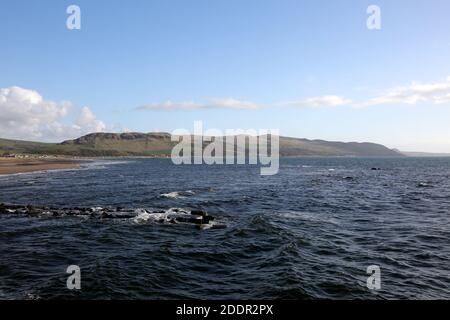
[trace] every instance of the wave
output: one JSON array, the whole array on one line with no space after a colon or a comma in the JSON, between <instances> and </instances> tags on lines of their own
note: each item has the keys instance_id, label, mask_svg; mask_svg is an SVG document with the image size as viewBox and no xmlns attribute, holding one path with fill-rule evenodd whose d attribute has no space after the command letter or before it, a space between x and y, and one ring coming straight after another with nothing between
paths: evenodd
<instances>
[{"instance_id":1,"label":"wave","mask_svg":"<svg viewBox=\"0 0 450 320\"><path fill-rule=\"evenodd\" d=\"M135 223L140 224L148 222L148 221L160 223L175 224L192 224L196 225L199 229L221 228L225 228L226 226L216 221L214 217L204 216L197 214L201 211L191 211L181 208L171 208L167 210L156 211L150 212L144 209L138 209L134 211L138 214L131 220Z\"/></svg>"},{"instance_id":2,"label":"wave","mask_svg":"<svg viewBox=\"0 0 450 320\"><path fill-rule=\"evenodd\" d=\"M68 172L76 171L80 170L81 166L80 164L80 168L75 168L55 169L47 169L34 171L26 172L21 172L6 174L1 174L0 176L0 180L9 180L7 179L13 177L30 176L34 176L41 175L45 173Z\"/></svg>"},{"instance_id":3,"label":"wave","mask_svg":"<svg viewBox=\"0 0 450 320\"><path fill-rule=\"evenodd\" d=\"M160 197L164 198L168 198L177 199L184 198L195 195L195 192L191 190L186 190L188 191L177 191L166 193L164 193L160 194Z\"/></svg>"},{"instance_id":4,"label":"wave","mask_svg":"<svg viewBox=\"0 0 450 320\"><path fill-rule=\"evenodd\" d=\"M77 170L96 170L105 169L110 166L130 163L132 161L116 160L95 160L91 162L80 163L80 168Z\"/></svg>"},{"instance_id":5,"label":"wave","mask_svg":"<svg viewBox=\"0 0 450 320\"><path fill-rule=\"evenodd\" d=\"M132 220L136 223L140 223L150 221L148 220L159 222L170 222L170 217L176 214L179 215L187 215L191 214L187 211L181 208L169 208L171 209L161 211L151 212L146 211L148 210L142 209L138 209L135 211L138 215Z\"/></svg>"}]
</instances>

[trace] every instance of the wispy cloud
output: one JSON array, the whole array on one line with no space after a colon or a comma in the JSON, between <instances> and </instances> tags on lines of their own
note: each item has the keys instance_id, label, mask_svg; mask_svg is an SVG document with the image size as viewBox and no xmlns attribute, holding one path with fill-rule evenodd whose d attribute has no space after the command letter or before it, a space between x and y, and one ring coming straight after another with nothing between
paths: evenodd
<instances>
[{"instance_id":1,"label":"wispy cloud","mask_svg":"<svg viewBox=\"0 0 450 320\"><path fill-rule=\"evenodd\" d=\"M429 102L438 104L450 102L450 76L445 81L433 83L422 83L414 82L408 86L401 86L388 90L382 95L358 104L360 107L391 104L401 104L414 105L423 102Z\"/></svg>"},{"instance_id":2,"label":"wispy cloud","mask_svg":"<svg viewBox=\"0 0 450 320\"><path fill-rule=\"evenodd\" d=\"M159 111L184 111L200 109L215 109L256 110L264 108L277 107L293 107L304 108L335 107L347 105L351 105L352 101L338 96L328 95L329 96L314 97L296 101L281 102L271 105L265 105L254 102L240 100L232 98L210 99L206 102L199 103L191 101L187 102L174 102L170 101L159 103L150 103L136 108L136 110Z\"/></svg>"},{"instance_id":3,"label":"wispy cloud","mask_svg":"<svg viewBox=\"0 0 450 320\"><path fill-rule=\"evenodd\" d=\"M336 95L327 95L303 98L295 101L276 102L272 104L262 104L230 98L210 99L205 102L175 102L169 101L161 103L150 103L137 108L139 110L149 110L170 111L185 110L208 109L239 109L256 110L264 108L281 108L285 107L298 108L324 108L347 107L360 108L381 105L414 105L423 102L427 102L435 104L450 103L450 76L445 80L440 82L430 83L424 83L414 82L410 85L406 86L400 86L389 89L377 96L366 100L361 100L351 99Z\"/></svg>"},{"instance_id":4,"label":"wispy cloud","mask_svg":"<svg viewBox=\"0 0 450 320\"><path fill-rule=\"evenodd\" d=\"M312 97L297 101L286 102L284 103L280 103L277 105L283 106L298 107L303 108L307 107L312 108L328 107L332 107L347 106L352 104L352 101L339 96L331 95L326 96Z\"/></svg>"},{"instance_id":5,"label":"wispy cloud","mask_svg":"<svg viewBox=\"0 0 450 320\"><path fill-rule=\"evenodd\" d=\"M240 109L258 109L264 107L254 102L238 100L231 98L227 98L225 99L212 99L211 101L213 106L215 106L219 108Z\"/></svg>"},{"instance_id":6,"label":"wispy cloud","mask_svg":"<svg viewBox=\"0 0 450 320\"><path fill-rule=\"evenodd\" d=\"M151 110L168 111L185 110L208 109L258 109L262 107L256 103L248 101L239 100L231 98L223 98L219 99L217 98L215 99L210 99L206 102L199 103L190 101L191 102L175 102L169 101L161 103L152 103L146 104L137 108L139 110Z\"/></svg>"},{"instance_id":7,"label":"wispy cloud","mask_svg":"<svg viewBox=\"0 0 450 320\"><path fill-rule=\"evenodd\" d=\"M157 103L149 103L144 105L137 108L135 109L140 110L156 110L165 111L186 110L192 110L204 108L204 105L200 103L190 102L179 102L165 101L167 102Z\"/></svg>"}]
</instances>

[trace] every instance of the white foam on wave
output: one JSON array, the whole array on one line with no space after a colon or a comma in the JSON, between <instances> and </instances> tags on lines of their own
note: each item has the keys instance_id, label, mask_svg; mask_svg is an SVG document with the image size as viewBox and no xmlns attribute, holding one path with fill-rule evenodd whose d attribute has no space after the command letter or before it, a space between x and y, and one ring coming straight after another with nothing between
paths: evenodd
<instances>
[{"instance_id":1,"label":"white foam on wave","mask_svg":"<svg viewBox=\"0 0 450 320\"><path fill-rule=\"evenodd\" d=\"M138 214L137 215L133 220L136 223L140 223L148 221L150 219L150 215L146 210L142 209L138 209L136 210Z\"/></svg>"},{"instance_id":2,"label":"white foam on wave","mask_svg":"<svg viewBox=\"0 0 450 320\"><path fill-rule=\"evenodd\" d=\"M41 297L39 295L32 293L27 293L26 295L26 299L29 300L41 300Z\"/></svg>"},{"instance_id":3,"label":"white foam on wave","mask_svg":"<svg viewBox=\"0 0 450 320\"><path fill-rule=\"evenodd\" d=\"M136 210L137 216L132 219L136 223L141 223L149 221L169 221L171 216L178 215L187 215L190 213L189 212L181 208L170 208L170 209L160 212L148 212L147 210L143 209L138 209Z\"/></svg>"},{"instance_id":4,"label":"white foam on wave","mask_svg":"<svg viewBox=\"0 0 450 320\"><path fill-rule=\"evenodd\" d=\"M167 198L177 199L182 198L187 198L185 197L196 195L194 194L196 193L191 190L186 190L188 191L177 191L166 193L160 194L160 197Z\"/></svg>"},{"instance_id":5,"label":"white foam on wave","mask_svg":"<svg viewBox=\"0 0 450 320\"><path fill-rule=\"evenodd\" d=\"M96 170L105 169L109 166L113 165L126 164L131 162L132 161L114 160L95 160L91 162L80 163L80 170Z\"/></svg>"}]
</instances>

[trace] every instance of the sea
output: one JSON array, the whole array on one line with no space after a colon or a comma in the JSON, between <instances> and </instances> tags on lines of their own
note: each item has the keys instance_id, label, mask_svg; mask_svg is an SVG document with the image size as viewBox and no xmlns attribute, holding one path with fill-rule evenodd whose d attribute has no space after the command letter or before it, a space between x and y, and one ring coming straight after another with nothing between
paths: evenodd
<instances>
[{"instance_id":1,"label":"sea","mask_svg":"<svg viewBox=\"0 0 450 320\"><path fill-rule=\"evenodd\" d=\"M279 174L261 177L259 165L174 165L170 159L110 159L84 164L81 169L0 176L0 201L9 204L94 208L119 207L135 211L137 217L122 219L102 219L83 216L31 216L15 214L0 214L0 299L295 299L450 299L450 158L361 158L300 157L280 159ZM222 228L200 229L188 224L162 223L164 216L178 210L206 210ZM68 266L79 266L80 290L68 288Z\"/></svg>"}]
</instances>

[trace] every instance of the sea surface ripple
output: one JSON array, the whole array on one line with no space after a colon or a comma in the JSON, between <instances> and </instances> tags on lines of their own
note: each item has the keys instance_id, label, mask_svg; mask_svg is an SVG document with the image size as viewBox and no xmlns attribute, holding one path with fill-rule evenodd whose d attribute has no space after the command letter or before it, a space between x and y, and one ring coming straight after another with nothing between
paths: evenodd
<instances>
[{"instance_id":1,"label":"sea surface ripple","mask_svg":"<svg viewBox=\"0 0 450 320\"><path fill-rule=\"evenodd\" d=\"M312 299L319 298L342 299L450 299L450 158L403 158L393 159L371 158L282 158L279 174L272 176L260 176L258 166L230 165L206 165L176 166L168 159L140 159L96 164L80 170L0 176L0 202L62 207L77 206L87 207L114 206L164 211L177 208L206 210L227 225L225 229L200 230L184 225L157 224L153 219L96 220L73 217L31 217L15 215L0 215L0 299ZM81 267L82 289L78 291L66 289L66 267L74 264ZM381 267L381 289L376 291L366 288L367 268L370 264Z\"/></svg>"}]
</instances>

